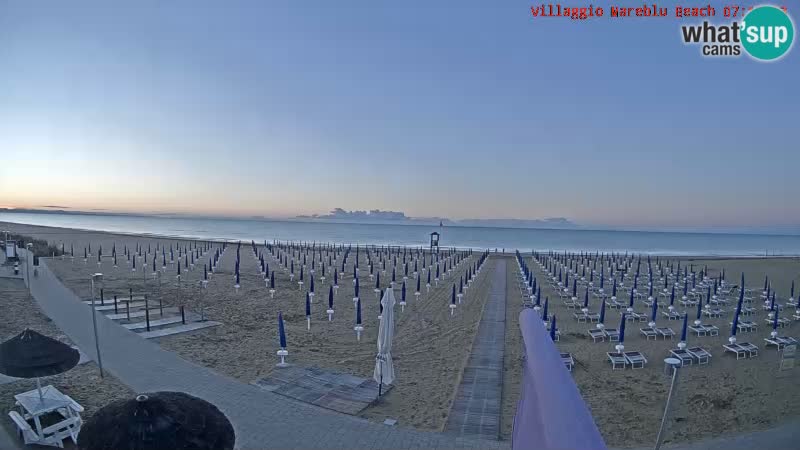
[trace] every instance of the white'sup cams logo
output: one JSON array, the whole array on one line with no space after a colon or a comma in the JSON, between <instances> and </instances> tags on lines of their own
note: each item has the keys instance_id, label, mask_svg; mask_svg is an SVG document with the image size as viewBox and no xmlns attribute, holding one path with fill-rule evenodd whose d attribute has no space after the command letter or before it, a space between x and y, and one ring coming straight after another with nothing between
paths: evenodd
<instances>
[{"instance_id":1,"label":"white'sup cams logo","mask_svg":"<svg viewBox=\"0 0 800 450\"><path fill-rule=\"evenodd\" d=\"M788 14L783 9L772 6L760 6L750 11L741 22L734 22L728 25L713 25L706 21L701 25L685 25L681 27L684 44L703 44L701 53L705 56L739 57L744 52L754 59L761 61L775 61L786 55L792 46L794 35L794 25Z\"/></svg>"}]
</instances>

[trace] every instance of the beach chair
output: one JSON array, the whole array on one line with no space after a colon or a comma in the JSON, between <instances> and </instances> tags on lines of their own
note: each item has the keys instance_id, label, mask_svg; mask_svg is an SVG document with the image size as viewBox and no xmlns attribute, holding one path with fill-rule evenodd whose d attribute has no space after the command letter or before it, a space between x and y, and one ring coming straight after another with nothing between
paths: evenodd
<instances>
[{"instance_id":1,"label":"beach chair","mask_svg":"<svg viewBox=\"0 0 800 450\"><path fill-rule=\"evenodd\" d=\"M623 353L615 352L608 352L607 355L610 362L612 366L612 370L619 368L624 369L628 363L628 361Z\"/></svg>"},{"instance_id":2,"label":"beach chair","mask_svg":"<svg viewBox=\"0 0 800 450\"><path fill-rule=\"evenodd\" d=\"M797 309L793 315L793 319L797 321L798 320L800 320L800 309Z\"/></svg>"},{"instance_id":3,"label":"beach chair","mask_svg":"<svg viewBox=\"0 0 800 450\"><path fill-rule=\"evenodd\" d=\"M710 360L711 356L710 352L709 352L702 348L698 347L694 347L686 350L687 352L697 360L697 364L700 365L708 364Z\"/></svg>"},{"instance_id":4,"label":"beach chair","mask_svg":"<svg viewBox=\"0 0 800 450\"><path fill-rule=\"evenodd\" d=\"M574 360L571 354L572 353L561 353L561 359L567 369L567 370L571 372L574 366Z\"/></svg>"},{"instance_id":5,"label":"beach chair","mask_svg":"<svg viewBox=\"0 0 800 450\"><path fill-rule=\"evenodd\" d=\"M739 346L745 350L749 355L749 357L754 357L758 355L758 347L753 344L748 342L743 342L745 343L739 343Z\"/></svg>"},{"instance_id":6,"label":"beach chair","mask_svg":"<svg viewBox=\"0 0 800 450\"><path fill-rule=\"evenodd\" d=\"M645 328L640 328L640 331L646 338L648 341L651 337L655 340L657 339L658 333L654 328L647 327Z\"/></svg>"},{"instance_id":7,"label":"beach chair","mask_svg":"<svg viewBox=\"0 0 800 450\"><path fill-rule=\"evenodd\" d=\"M586 313L585 315L581 310L581 312L577 312L573 313L573 317L580 323L581 322L588 322L588 318Z\"/></svg>"},{"instance_id":8,"label":"beach chair","mask_svg":"<svg viewBox=\"0 0 800 450\"><path fill-rule=\"evenodd\" d=\"M626 360L631 366L634 369L638 368L643 369L647 361L643 354L639 352L624 352L624 356Z\"/></svg>"},{"instance_id":9,"label":"beach chair","mask_svg":"<svg viewBox=\"0 0 800 450\"><path fill-rule=\"evenodd\" d=\"M707 330L705 326L705 325L700 324L702 325L696 326L691 325L687 327L690 331L695 333L698 337L701 336L706 336L708 331Z\"/></svg>"},{"instance_id":10,"label":"beach chair","mask_svg":"<svg viewBox=\"0 0 800 450\"><path fill-rule=\"evenodd\" d=\"M751 316L756 312L755 308L747 306L743 306L741 311L740 316Z\"/></svg>"},{"instance_id":11,"label":"beach chair","mask_svg":"<svg viewBox=\"0 0 800 450\"><path fill-rule=\"evenodd\" d=\"M656 332L665 339L666 339L668 336L671 340L675 334L675 333L671 328L665 327L659 327L661 328L656 328Z\"/></svg>"},{"instance_id":12,"label":"beach chair","mask_svg":"<svg viewBox=\"0 0 800 450\"><path fill-rule=\"evenodd\" d=\"M774 338L767 338L763 339L767 342L767 346L773 345L776 346L777 350L781 350L784 346L789 345L797 344L797 340L791 337L781 337L779 336Z\"/></svg>"},{"instance_id":13,"label":"beach chair","mask_svg":"<svg viewBox=\"0 0 800 450\"><path fill-rule=\"evenodd\" d=\"M599 322L600 317L599 313L594 313L590 312L586 314L586 316L589 322Z\"/></svg>"},{"instance_id":14,"label":"beach chair","mask_svg":"<svg viewBox=\"0 0 800 450\"><path fill-rule=\"evenodd\" d=\"M644 313L638 313L634 311L630 315L634 321L635 320L639 322L647 322L649 319L648 315Z\"/></svg>"},{"instance_id":15,"label":"beach chair","mask_svg":"<svg viewBox=\"0 0 800 450\"><path fill-rule=\"evenodd\" d=\"M662 311L662 315L666 317L667 317L668 320L679 320L683 317L676 311Z\"/></svg>"},{"instance_id":16,"label":"beach chair","mask_svg":"<svg viewBox=\"0 0 800 450\"><path fill-rule=\"evenodd\" d=\"M751 321L739 321L737 327L739 331L746 332L750 332L756 330L757 330L757 324Z\"/></svg>"},{"instance_id":17,"label":"beach chair","mask_svg":"<svg viewBox=\"0 0 800 450\"><path fill-rule=\"evenodd\" d=\"M737 360L743 357L747 357L748 352L738 344L724 344L723 347L726 352L732 352L736 354Z\"/></svg>"},{"instance_id":18,"label":"beach chair","mask_svg":"<svg viewBox=\"0 0 800 450\"><path fill-rule=\"evenodd\" d=\"M675 357L681 361L681 367L685 365L691 365L693 362L693 357L687 350L683 349L670 349L670 354Z\"/></svg>"},{"instance_id":19,"label":"beach chair","mask_svg":"<svg viewBox=\"0 0 800 450\"><path fill-rule=\"evenodd\" d=\"M570 296L568 299L563 302L566 307L570 309L575 309L580 307L581 306L580 302L574 301Z\"/></svg>"},{"instance_id":20,"label":"beach chair","mask_svg":"<svg viewBox=\"0 0 800 450\"><path fill-rule=\"evenodd\" d=\"M720 308L713 308L709 309L704 309L702 314L706 317L711 318L719 318L724 312L724 310Z\"/></svg>"},{"instance_id":21,"label":"beach chair","mask_svg":"<svg viewBox=\"0 0 800 450\"><path fill-rule=\"evenodd\" d=\"M719 332L719 328L717 326L713 325L702 325L705 330L706 330L706 334L709 336L718 336Z\"/></svg>"},{"instance_id":22,"label":"beach chair","mask_svg":"<svg viewBox=\"0 0 800 450\"><path fill-rule=\"evenodd\" d=\"M606 337L610 342L614 342L619 341L619 330L615 329L604 328L603 331Z\"/></svg>"},{"instance_id":23,"label":"beach chair","mask_svg":"<svg viewBox=\"0 0 800 450\"><path fill-rule=\"evenodd\" d=\"M596 329L589 329L588 333L595 344L598 340L602 341L605 341L606 336L604 332L602 330Z\"/></svg>"}]
</instances>

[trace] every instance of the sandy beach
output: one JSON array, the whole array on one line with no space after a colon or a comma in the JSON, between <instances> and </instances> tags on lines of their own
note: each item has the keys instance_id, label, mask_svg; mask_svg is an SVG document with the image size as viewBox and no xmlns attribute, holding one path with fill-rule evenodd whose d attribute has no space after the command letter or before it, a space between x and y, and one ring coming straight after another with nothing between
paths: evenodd
<instances>
[{"instance_id":1,"label":"sandy beach","mask_svg":"<svg viewBox=\"0 0 800 450\"><path fill-rule=\"evenodd\" d=\"M205 290L198 284L203 277L202 262L192 271L184 271L179 285L175 276L176 266L170 266L160 279L165 308L183 303L193 312L199 312L202 305L205 316L224 325L205 330L157 339L160 345L186 358L247 383L251 383L271 373L277 360L274 352L278 350L277 315L281 310L285 322L290 362L298 365L322 367L369 378L373 375L378 323L379 302L369 276L366 255L362 249L359 260L359 279L364 331L358 343L354 330L355 313L352 271L355 249L351 254L335 300L333 322L326 315L328 287L332 282L330 267L326 282L316 279L316 298L312 306L312 327L308 332L305 315L305 292L308 287L308 274L302 291L297 282L299 275L292 282L287 271L279 269L275 260L267 258L272 270L276 270L276 294L271 299L249 242L241 246L240 290L234 290L235 244L229 244ZM407 282L407 305L404 311L396 306L396 330L393 353L398 381L389 393L361 414L378 422L391 417L403 425L439 431L444 424L479 322L488 286L484 279L488 265L468 290L462 303L451 318L449 308L451 289L476 259L475 254L426 293L425 278L421 284L422 295L418 301L413 297L416 285L412 275ZM147 292L156 299L160 290L149 266L145 277L140 270L134 273L121 255L124 247L188 244L188 241L7 224L9 229L65 246L67 254L74 245L76 258L57 258L48 263L60 279L83 298L91 298L90 273L104 272L104 297L108 300L115 294ZM95 256L101 244L106 255L115 244L118 252L118 268L106 257L98 268ZM400 302L402 277L398 268L395 298ZM94 257L83 262L83 250L91 243ZM387 266L387 273L381 273L383 288L391 279L391 266Z\"/></svg>"},{"instance_id":2,"label":"sandy beach","mask_svg":"<svg viewBox=\"0 0 800 450\"><path fill-rule=\"evenodd\" d=\"M353 252L336 298L334 321L326 320L328 282L317 284L310 331L306 330L304 293L283 269L276 273L276 295L271 299L249 243L242 243L240 291L234 289L235 246L229 244L205 292L199 288L203 266L184 273L179 287L173 266L160 279L165 306L184 304L195 313L203 303L206 316L224 325L192 333L159 339L160 346L247 384L272 372L277 358L277 312L282 310L286 325L290 362L300 365L324 367L370 378L374 365L378 304L363 252L359 261L364 330L361 342L355 339L352 272ZM415 301L413 277L408 286L409 304L402 314L398 308L394 355L398 381L391 392L361 414L377 422L391 416L404 425L433 430L442 429L479 321L488 288L485 273L494 266L492 257L451 319L447 306L452 285L466 269L466 263L427 295L423 284L421 300ZM713 354L711 365L684 368L667 442L693 441L729 433L769 428L800 414L797 383L778 369L778 351L763 344L771 329L764 321L765 313L756 299L758 331L740 334L740 339L754 342L762 350L757 358L738 360L732 354L723 354L722 344L728 339L730 317L703 320L720 327L719 337L689 337L689 345L701 345ZM558 316L562 339L557 345L561 351L572 353L576 361L573 376L609 446L630 447L652 444L663 412L669 380L663 373L663 360L679 339L648 341L638 333L643 323L628 323L626 350L641 350L650 361L644 370L612 370L604 354L614 346L608 342L593 343L586 332L595 324L577 323L549 286L543 285L542 298L550 297L550 311ZM119 253L127 246L188 243L173 239L2 224L13 231L45 239L56 245L75 246L76 260L57 258L49 263L58 276L83 298L90 298L89 274L99 271L95 258L83 263L83 247L102 245L105 254L115 244ZM508 255L508 270L502 428L502 438L510 438L513 417L519 395L522 361L522 346L517 319L522 306L516 261ZM679 258L683 264L707 265L712 277L724 268L729 279L737 279L744 270L748 287L760 287L768 274L780 300L785 301L792 279L800 285L800 258ZM105 292L146 292L158 296L157 280L134 272L120 259L117 270L105 258L99 270L105 273ZM616 310L607 310L606 323L616 328L620 317ZM781 331L781 335L800 337L796 322ZM681 323L659 318L659 326L671 326L679 335ZM532 263L537 279L544 279L540 267ZM391 270L383 276L384 287L390 278ZM274 260L267 259L272 269L278 266ZM399 283L395 290L399 301Z\"/></svg>"},{"instance_id":3,"label":"sandy beach","mask_svg":"<svg viewBox=\"0 0 800 450\"><path fill-rule=\"evenodd\" d=\"M723 347L730 333L730 313L718 319L703 319L703 323L718 325L720 332L716 337L698 337L690 333L687 344L701 346L712 353L711 364L682 368L678 395L673 404L673 422L665 439L667 443L695 441L727 434L766 429L800 415L800 404L796 399L800 391L791 371L779 373L779 354L774 347L766 347L764 340L772 329L764 320L767 313L761 310L761 300L755 299L753 303L758 331L738 334L739 342L750 341L759 346L760 352L756 358L737 360L733 353L723 354ZM579 323L571 316L575 310L566 308L549 285L542 284L542 300L550 297L549 312L557 315L561 338L557 345L561 352L571 352L576 362L573 376L607 444L616 447L634 447L653 443L663 413L670 380L664 373L663 360L679 341L681 322L659 317L658 326L670 326L677 334L673 340L646 340L638 330L647 323L628 322L625 343L626 351L641 351L649 361L644 369L612 370L606 356L616 343L602 342L593 343L586 331L596 324ZM742 270L746 274L748 287L763 287L764 277L768 273L780 300L788 298L791 282L800 283L800 258L746 258L742 259L696 258L679 258L682 264L708 265L710 276L714 277L724 268L729 279L737 280ZM522 295L517 289L508 299L506 346L507 353L504 392L504 435L509 437L521 372L519 349L522 341L516 320L522 308ZM780 335L800 338L800 325L796 321L781 330ZM615 310L607 309L606 326L618 328L621 315ZM541 268L527 258L538 280L545 279ZM688 308L690 321L695 318L694 308ZM794 308L788 308L783 316L790 316ZM681 313L687 308L676 306ZM645 311L641 305L636 310Z\"/></svg>"}]
</instances>

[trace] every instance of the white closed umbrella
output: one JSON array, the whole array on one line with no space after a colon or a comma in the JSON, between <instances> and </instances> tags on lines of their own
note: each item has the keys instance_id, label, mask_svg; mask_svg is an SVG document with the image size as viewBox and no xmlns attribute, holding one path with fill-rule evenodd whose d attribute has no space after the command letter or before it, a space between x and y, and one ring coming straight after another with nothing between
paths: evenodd
<instances>
[{"instance_id":1,"label":"white closed umbrella","mask_svg":"<svg viewBox=\"0 0 800 450\"><path fill-rule=\"evenodd\" d=\"M382 384L390 385L395 379L391 353L392 343L394 332L394 317L393 310L395 303L394 293L392 288L387 288L381 301L383 307L383 311L379 326L377 345L378 351L376 358L376 364L374 372L374 379L379 385L379 394L380 396Z\"/></svg>"}]
</instances>

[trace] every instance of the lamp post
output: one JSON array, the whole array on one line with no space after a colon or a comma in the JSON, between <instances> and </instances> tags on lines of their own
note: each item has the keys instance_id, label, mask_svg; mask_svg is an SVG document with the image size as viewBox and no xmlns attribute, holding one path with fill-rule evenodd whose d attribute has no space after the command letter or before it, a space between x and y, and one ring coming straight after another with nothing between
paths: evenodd
<instances>
[{"instance_id":1,"label":"lamp post","mask_svg":"<svg viewBox=\"0 0 800 450\"><path fill-rule=\"evenodd\" d=\"M91 307L93 327L95 342L97 362L100 370L100 374L101 378L104 378L104 374L100 350L99 338L98 335L96 314L95 303L96 296L95 295L95 283L101 283L103 280L103 273L96 273L91 276L92 298L92 302Z\"/></svg>"}]
</instances>

